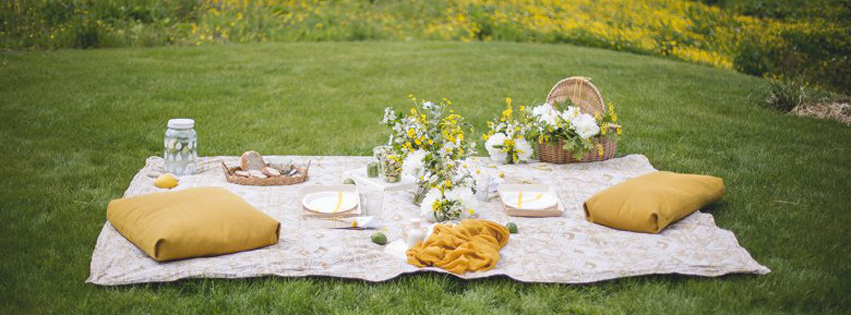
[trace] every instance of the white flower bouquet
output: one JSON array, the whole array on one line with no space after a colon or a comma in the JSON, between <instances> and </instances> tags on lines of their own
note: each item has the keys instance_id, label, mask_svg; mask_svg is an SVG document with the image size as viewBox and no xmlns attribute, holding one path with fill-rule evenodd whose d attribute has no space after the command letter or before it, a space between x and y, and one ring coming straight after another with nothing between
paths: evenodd
<instances>
[{"instance_id":1,"label":"white flower bouquet","mask_svg":"<svg viewBox=\"0 0 851 315\"><path fill-rule=\"evenodd\" d=\"M464 161L475 153L475 143L465 137L465 130L472 132L469 124L465 123L463 117L446 108L452 104L447 98L438 103L422 100L418 102L413 96L409 96L414 103L408 115L397 113L391 108L386 108L382 123L391 129L389 142L396 154L403 157L402 172L416 177L419 187L413 201L419 205L428 192L435 189L441 193L465 187L475 187L475 181L466 165L470 164ZM451 215L439 217L454 217Z\"/></svg>"},{"instance_id":2,"label":"white flower bouquet","mask_svg":"<svg viewBox=\"0 0 851 315\"><path fill-rule=\"evenodd\" d=\"M506 98L507 108L502 112L501 116L493 121L488 122L489 132L483 136L485 143L485 147L488 152L491 159L498 162L504 162L508 164L513 164L523 162L528 162L532 157L534 150L525 137L526 133L531 129L530 121L525 106L521 105L519 109L519 119L514 118L511 101L511 98Z\"/></svg>"},{"instance_id":3,"label":"white flower bouquet","mask_svg":"<svg viewBox=\"0 0 851 315\"><path fill-rule=\"evenodd\" d=\"M539 144L559 142L563 144L561 149L571 152L575 160L582 160L590 151L601 156L605 153L601 138L615 139L622 134L622 127L617 124L618 118L613 104L609 103L608 112L604 113L599 112L594 115L583 113L567 99L557 107L547 103L537 106L531 110L531 118L530 129L526 135L531 139L536 139ZM558 112L557 108L567 108Z\"/></svg>"},{"instance_id":4,"label":"white flower bouquet","mask_svg":"<svg viewBox=\"0 0 851 315\"><path fill-rule=\"evenodd\" d=\"M454 187L449 189L443 188L444 189L433 188L426 194L420 205L421 216L431 221L441 222L444 221L462 219L475 217L476 213L472 206L475 203L474 194L470 187Z\"/></svg>"}]
</instances>

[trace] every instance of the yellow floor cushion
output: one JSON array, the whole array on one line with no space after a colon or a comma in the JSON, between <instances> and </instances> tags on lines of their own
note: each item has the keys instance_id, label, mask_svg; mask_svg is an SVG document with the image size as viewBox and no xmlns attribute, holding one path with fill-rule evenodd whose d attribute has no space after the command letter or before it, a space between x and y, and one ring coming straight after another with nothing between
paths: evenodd
<instances>
[{"instance_id":1,"label":"yellow floor cushion","mask_svg":"<svg viewBox=\"0 0 851 315\"><path fill-rule=\"evenodd\" d=\"M113 200L108 204L107 219L118 232L157 261L165 261L190 257L218 255L248 250L278 243L280 223L247 203L240 197L221 187L201 187L169 192L163 192Z\"/></svg>"},{"instance_id":2,"label":"yellow floor cushion","mask_svg":"<svg viewBox=\"0 0 851 315\"><path fill-rule=\"evenodd\" d=\"M584 204L586 217L590 221L617 229L640 232L658 233L670 224L685 217L704 206L722 197L725 190L722 178L710 176L685 174L657 171L633 178L598 193L587 200Z\"/></svg>"}]
</instances>

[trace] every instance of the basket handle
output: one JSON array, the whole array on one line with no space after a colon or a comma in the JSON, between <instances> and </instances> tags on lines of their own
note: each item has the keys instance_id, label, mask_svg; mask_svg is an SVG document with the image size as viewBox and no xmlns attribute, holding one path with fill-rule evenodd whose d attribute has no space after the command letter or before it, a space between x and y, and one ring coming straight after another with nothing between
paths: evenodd
<instances>
[{"instance_id":1,"label":"basket handle","mask_svg":"<svg viewBox=\"0 0 851 315\"><path fill-rule=\"evenodd\" d=\"M591 83L592 79L590 77L578 76L573 76L561 80L555 84L548 94L546 99L548 103L550 100L550 96L562 85L569 81L579 81L583 83L573 83L573 93L572 97L568 96L564 99L569 99L572 103L576 96L581 85L588 85L593 91L596 95L600 102L600 106L604 106L604 102L599 92L595 86ZM557 103L553 97L553 101L550 105L554 107L556 110L560 110L556 103ZM575 106L582 108L581 103L581 99Z\"/></svg>"},{"instance_id":2,"label":"basket handle","mask_svg":"<svg viewBox=\"0 0 851 315\"><path fill-rule=\"evenodd\" d=\"M230 169L223 160L222 162L221 160L221 164L226 174L229 174L230 173Z\"/></svg>"}]
</instances>

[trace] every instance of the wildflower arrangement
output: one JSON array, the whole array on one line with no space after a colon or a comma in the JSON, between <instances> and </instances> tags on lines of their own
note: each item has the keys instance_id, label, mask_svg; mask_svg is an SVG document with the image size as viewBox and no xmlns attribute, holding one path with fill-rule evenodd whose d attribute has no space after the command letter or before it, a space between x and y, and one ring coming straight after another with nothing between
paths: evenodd
<instances>
[{"instance_id":1,"label":"wildflower arrangement","mask_svg":"<svg viewBox=\"0 0 851 315\"><path fill-rule=\"evenodd\" d=\"M460 216L456 208L462 205L470 205L458 199L446 199L447 196L464 195L461 191L468 190L472 193L475 182L468 167L470 163L466 161L475 151L475 143L465 137L465 131L472 132L470 125L464 122L464 118L448 108L452 103L445 98L439 103L423 100L418 101L415 97L409 96L414 104L407 115L399 114L392 108L386 108L381 123L391 129L389 144L397 155L403 157L402 173L412 175L420 186L413 202L420 204L428 193L441 195L439 199L449 202L434 209L430 218L440 220L454 219Z\"/></svg>"},{"instance_id":2,"label":"wildflower arrangement","mask_svg":"<svg viewBox=\"0 0 851 315\"><path fill-rule=\"evenodd\" d=\"M510 98L506 98L507 108L502 112L501 116L493 121L488 122L489 132L483 136L485 142L485 146L492 160L509 164L513 164L523 162L528 162L533 154L533 148L526 139L525 135L531 128L528 113L522 104L519 109L519 119L514 117Z\"/></svg>"},{"instance_id":3,"label":"wildflower arrangement","mask_svg":"<svg viewBox=\"0 0 851 315\"><path fill-rule=\"evenodd\" d=\"M572 152L574 158L578 160L583 158L586 154L592 151L602 157L604 153L603 145L593 139L600 137L616 138L623 133L622 127L617 124L618 118L613 104L609 102L607 113L597 113L593 116L587 113L582 113L578 107L574 106L569 99L561 103L558 108L567 108L560 112L551 104L545 103L536 107L531 110L531 127L527 135L531 139L536 139L539 143L563 141L563 149Z\"/></svg>"}]
</instances>

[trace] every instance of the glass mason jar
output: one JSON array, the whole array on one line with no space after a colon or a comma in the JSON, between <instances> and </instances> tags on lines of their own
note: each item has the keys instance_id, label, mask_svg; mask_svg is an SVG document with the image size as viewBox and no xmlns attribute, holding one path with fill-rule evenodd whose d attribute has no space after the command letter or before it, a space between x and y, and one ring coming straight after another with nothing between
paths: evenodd
<instances>
[{"instance_id":1,"label":"glass mason jar","mask_svg":"<svg viewBox=\"0 0 851 315\"><path fill-rule=\"evenodd\" d=\"M392 146L383 145L381 146L377 146L373 148L373 156L379 165L378 171L383 175L384 171L384 166L387 162L384 162L385 157L393 153L393 149Z\"/></svg>"},{"instance_id":2,"label":"glass mason jar","mask_svg":"<svg viewBox=\"0 0 851 315\"><path fill-rule=\"evenodd\" d=\"M197 135L194 129L194 119L170 119L168 122L168 128L164 136L164 167L166 172L176 175L189 175L194 174L197 169Z\"/></svg>"}]
</instances>

